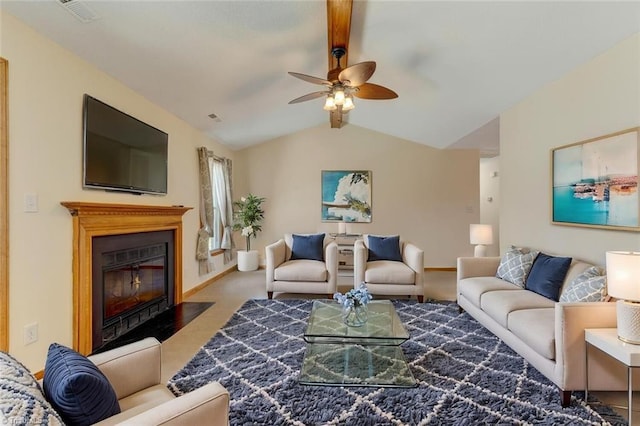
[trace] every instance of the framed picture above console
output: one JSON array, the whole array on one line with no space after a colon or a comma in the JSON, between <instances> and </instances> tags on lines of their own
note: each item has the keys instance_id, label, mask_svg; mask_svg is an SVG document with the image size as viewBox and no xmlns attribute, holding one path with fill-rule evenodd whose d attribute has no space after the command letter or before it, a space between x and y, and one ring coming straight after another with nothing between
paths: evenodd
<instances>
[{"instance_id":1,"label":"framed picture above console","mask_svg":"<svg viewBox=\"0 0 640 426\"><path fill-rule=\"evenodd\" d=\"M321 207L321 218L323 222L345 222L370 223L372 215L371 191L371 171L355 170L322 170L321 175L321 192L322 196Z\"/></svg>"},{"instance_id":2,"label":"framed picture above console","mask_svg":"<svg viewBox=\"0 0 640 426\"><path fill-rule=\"evenodd\" d=\"M640 127L637 127L556 148L551 151L552 177L552 224L632 231L640 231L640 201L638 195L638 171L640 167Z\"/></svg>"}]
</instances>

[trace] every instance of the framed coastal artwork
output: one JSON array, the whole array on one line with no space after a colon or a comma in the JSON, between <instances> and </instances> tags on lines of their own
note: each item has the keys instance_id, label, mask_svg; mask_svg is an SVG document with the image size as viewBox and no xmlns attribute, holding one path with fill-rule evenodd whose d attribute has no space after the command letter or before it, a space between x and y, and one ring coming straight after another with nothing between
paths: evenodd
<instances>
[{"instance_id":1,"label":"framed coastal artwork","mask_svg":"<svg viewBox=\"0 0 640 426\"><path fill-rule=\"evenodd\" d=\"M640 231L640 200L638 196L638 171L640 167L640 126L607 135L553 149L551 153L552 171L552 224L632 231Z\"/></svg>"},{"instance_id":2,"label":"framed coastal artwork","mask_svg":"<svg viewBox=\"0 0 640 426\"><path fill-rule=\"evenodd\" d=\"M321 218L323 222L345 222L370 223L372 215L371 194L371 171L355 170L323 170L321 173L321 192L322 196L321 209Z\"/></svg>"}]
</instances>

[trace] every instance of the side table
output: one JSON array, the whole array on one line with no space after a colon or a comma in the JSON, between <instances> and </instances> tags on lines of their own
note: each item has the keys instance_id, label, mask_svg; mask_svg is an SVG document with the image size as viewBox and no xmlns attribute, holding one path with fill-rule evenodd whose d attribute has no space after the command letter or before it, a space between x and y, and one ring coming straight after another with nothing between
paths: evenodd
<instances>
[{"instance_id":1,"label":"side table","mask_svg":"<svg viewBox=\"0 0 640 426\"><path fill-rule=\"evenodd\" d=\"M585 379L585 402L588 397L588 361L589 357L588 352L588 346L591 345L597 348L613 358L624 364L627 368L628 380L628 424L632 425L632 403L633 391L632 374L633 368L640 368L640 345L636 345L624 342L618 339L616 328L603 328L601 329L585 329L585 339L587 346L585 354L585 366L586 370Z\"/></svg>"}]
</instances>

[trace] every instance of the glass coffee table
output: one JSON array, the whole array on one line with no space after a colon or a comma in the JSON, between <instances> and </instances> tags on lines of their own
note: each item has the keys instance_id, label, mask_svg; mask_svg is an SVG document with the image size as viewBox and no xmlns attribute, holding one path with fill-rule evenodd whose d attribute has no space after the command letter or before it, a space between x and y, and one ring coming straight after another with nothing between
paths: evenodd
<instances>
[{"instance_id":1,"label":"glass coffee table","mask_svg":"<svg viewBox=\"0 0 640 426\"><path fill-rule=\"evenodd\" d=\"M336 302L317 300L313 306L304 336L307 346L298 382L307 385L346 386L402 387L415 387L417 384L406 362L400 345L410 337L399 318L392 303L386 300L368 302L368 321L362 327L350 327L343 323L341 305Z\"/></svg>"}]
</instances>

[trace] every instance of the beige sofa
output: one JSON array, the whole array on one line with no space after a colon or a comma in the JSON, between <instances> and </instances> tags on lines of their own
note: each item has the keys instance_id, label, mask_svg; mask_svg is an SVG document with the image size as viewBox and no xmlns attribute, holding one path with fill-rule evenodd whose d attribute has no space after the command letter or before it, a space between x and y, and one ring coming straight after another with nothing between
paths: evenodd
<instances>
[{"instance_id":1,"label":"beige sofa","mask_svg":"<svg viewBox=\"0 0 640 426\"><path fill-rule=\"evenodd\" d=\"M366 233L361 240L357 240L354 245L354 288L358 288L363 282L371 294L385 295L389 296L398 295L416 296L419 302L423 302L424 294L424 252L412 243L400 241L400 252L402 256L402 262L383 260L368 262L368 237Z\"/></svg>"},{"instance_id":2,"label":"beige sofa","mask_svg":"<svg viewBox=\"0 0 640 426\"><path fill-rule=\"evenodd\" d=\"M303 259L291 260L293 241L293 234L285 234L284 239L281 239L265 248L266 260L266 287L268 298L272 298L274 292L325 294L330 300L337 289L338 259L338 247L335 241L325 235L324 242L324 261Z\"/></svg>"},{"instance_id":3,"label":"beige sofa","mask_svg":"<svg viewBox=\"0 0 640 426\"><path fill-rule=\"evenodd\" d=\"M565 303L555 302L542 296L496 277L501 257L470 258L465 257L457 259L457 301L459 306L524 358L539 371L560 388L563 407L570 403L571 391L585 389L585 350L584 329L616 327L616 304L609 302L587 302ZM626 369L596 348L589 347L589 388L595 390L626 390ZM563 287L592 265L574 260L569 269Z\"/></svg>"}]
</instances>

